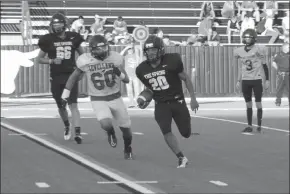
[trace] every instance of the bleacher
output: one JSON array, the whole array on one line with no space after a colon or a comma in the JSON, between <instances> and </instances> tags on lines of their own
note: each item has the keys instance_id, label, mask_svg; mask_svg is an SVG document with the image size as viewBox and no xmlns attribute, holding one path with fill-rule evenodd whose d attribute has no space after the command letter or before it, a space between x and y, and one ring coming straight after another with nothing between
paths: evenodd
<instances>
[{"instance_id":1,"label":"bleacher","mask_svg":"<svg viewBox=\"0 0 290 194\"><path fill-rule=\"evenodd\" d=\"M42 35L48 32L48 21L51 15L59 11L64 11L69 19L74 20L80 15L84 15L86 28L89 29L91 24L94 22L94 15L97 14L108 18L108 20L113 21L119 16L123 16L129 27L133 27L139 24L140 20L144 21L147 26L151 29L158 27L163 30L164 34L168 34L172 40L182 41L180 40L189 36L191 29L198 29L197 23L199 20L201 9L202 1L179 1L175 0L165 1L158 0L154 1L134 0L111 0L95 1L89 0L91 1L44 1L29 1L30 11L31 18L33 22L33 33L34 43ZM225 1L213 1L216 16L220 23L217 30L221 37L221 43L227 43L226 27L228 19L221 17L221 10ZM279 11L278 15L280 19L283 15L283 11L289 9L289 1L278 1ZM7 17L8 11L11 11L10 7L2 7L1 14L1 21L3 16ZM267 43L271 37L259 35L258 42L263 43ZM233 43L239 43L241 38L237 35L233 35ZM262 9L263 5L263 1L257 1L260 8ZM106 25L106 29L112 30L112 25ZM281 18L280 23L277 28L281 28ZM10 14L11 17L16 18L14 15ZM5 16L2 12L7 13ZM278 43L282 41L279 39Z\"/></svg>"}]
</instances>

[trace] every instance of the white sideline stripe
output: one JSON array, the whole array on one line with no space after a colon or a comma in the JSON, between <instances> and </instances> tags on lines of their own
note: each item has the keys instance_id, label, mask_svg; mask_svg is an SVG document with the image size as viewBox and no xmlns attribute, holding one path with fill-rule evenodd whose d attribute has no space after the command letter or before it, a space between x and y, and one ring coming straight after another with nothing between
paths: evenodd
<instances>
[{"instance_id":1,"label":"white sideline stripe","mask_svg":"<svg viewBox=\"0 0 290 194\"><path fill-rule=\"evenodd\" d=\"M218 186L228 186L228 184L220 181L216 181L213 180L209 182L212 183Z\"/></svg>"},{"instance_id":2,"label":"white sideline stripe","mask_svg":"<svg viewBox=\"0 0 290 194\"><path fill-rule=\"evenodd\" d=\"M144 133L138 132L132 132L133 134L138 135L144 135Z\"/></svg>"},{"instance_id":3,"label":"white sideline stripe","mask_svg":"<svg viewBox=\"0 0 290 194\"><path fill-rule=\"evenodd\" d=\"M1 126L3 126L10 129L11 130L16 132L21 133L32 139L41 143L65 155L67 155L72 158L73 158L81 163L102 173L110 177L115 180L120 182L133 189L139 192L144 193L156 193L134 182L124 178L119 175L104 168L72 152L54 144L48 141L23 130L12 126L8 124L1 122Z\"/></svg>"},{"instance_id":4,"label":"white sideline stripe","mask_svg":"<svg viewBox=\"0 0 290 194\"><path fill-rule=\"evenodd\" d=\"M38 186L40 188L48 188L51 186L44 182L37 182L35 183L37 187Z\"/></svg>"},{"instance_id":5,"label":"white sideline stripe","mask_svg":"<svg viewBox=\"0 0 290 194\"><path fill-rule=\"evenodd\" d=\"M233 123L245 125L247 125L247 123L237 121L225 119L214 118L210 117L201 116L197 116L193 114L191 114L191 117L201 118L206 119L220 121L228 122ZM266 129L275 131L289 133L289 131L287 130L275 128L264 126L261 127L264 129ZM254 124L253 126L257 127L258 126Z\"/></svg>"},{"instance_id":6,"label":"white sideline stripe","mask_svg":"<svg viewBox=\"0 0 290 194\"><path fill-rule=\"evenodd\" d=\"M27 111L31 110L30 111L40 110L38 111L55 111L58 109L54 108L25 108L11 107L9 108L4 108L0 110L5 111L19 111L23 110ZM243 111L247 109L245 108L202 108L198 110L201 111ZM276 108L263 108L264 111L287 110L289 110L289 108L282 108L278 107ZM128 111L132 110L133 111L140 111L153 110L153 108L139 109L141 108L129 108ZM79 108L80 111L93 111L93 109L91 108Z\"/></svg>"},{"instance_id":7,"label":"white sideline stripe","mask_svg":"<svg viewBox=\"0 0 290 194\"><path fill-rule=\"evenodd\" d=\"M101 184L122 184L122 182L116 181L99 181L96 183ZM143 184L151 184L158 183L158 181L133 181L134 183Z\"/></svg>"},{"instance_id":8,"label":"white sideline stripe","mask_svg":"<svg viewBox=\"0 0 290 194\"><path fill-rule=\"evenodd\" d=\"M26 136L24 134L12 133L7 134L10 136ZM32 135L40 136L44 136L48 134L44 133L32 133Z\"/></svg>"}]
</instances>

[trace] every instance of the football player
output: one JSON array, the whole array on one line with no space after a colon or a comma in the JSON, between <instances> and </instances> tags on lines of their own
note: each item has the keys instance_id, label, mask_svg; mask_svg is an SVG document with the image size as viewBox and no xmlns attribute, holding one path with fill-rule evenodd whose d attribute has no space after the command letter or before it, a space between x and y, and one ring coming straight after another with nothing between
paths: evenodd
<instances>
[{"instance_id":1,"label":"football player","mask_svg":"<svg viewBox=\"0 0 290 194\"><path fill-rule=\"evenodd\" d=\"M169 54L165 54L164 44L161 38L153 35L150 35L144 44L144 52L147 59L140 64L136 69L136 74L138 78L144 84L146 88L152 91L155 102L155 119L159 126L166 142L170 148L178 158L178 168L185 168L189 160L184 155L179 147L176 136L172 133L171 124L173 118L181 134L184 138L189 138L191 135L191 117L185 101L182 86L182 81L184 81L191 98L191 109L196 112L198 109L199 105L196 99L192 83L188 75L185 73L182 61L180 55L176 53ZM140 108L145 108L147 104L138 103Z\"/></svg>"},{"instance_id":2,"label":"football player","mask_svg":"<svg viewBox=\"0 0 290 194\"><path fill-rule=\"evenodd\" d=\"M239 67L239 72L238 81L236 85L237 89L240 90L240 84L241 82L242 91L246 104L247 110L246 110L248 125L242 132L253 132L252 121L252 116L253 112L252 105L252 92L254 93L257 110L257 122L258 124L257 131L261 133L262 116L263 112L262 105L263 83L262 79L264 74L266 79L264 87L267 90L269 86L269 72L268 67L266 63L266 48L255 45L257 35L254 29L246 29L242 35L244 46L234 50L234 56L239 59L240 59L241 63Z\"/></svg>"},{"instance_id":3,"label":"football player","mask_svg":"<svg viewBox=\"0 0 290 194\"><path fill-rule=\"evenodd\" d=\"M80 56L84 51L80 44L84 41L80 34L73 32L66 32L67 25L67 21L65 16L61 13L53 14L50 24L51 33L45 35L40 38L38 44L40 51L37 59L37 63L50 65L50 73L51 89L52 95L57 105L59 114L65 126L64 135L64 140L69 140L71 136L70 124L66 107L62 105L61 95L65 86L67 80L76 67L75 60L75 56L76 50ZM75 140L79 145L82 141L81 136L80 119L80 115L77 104L78 90L78 84L76 83L73 88L70 97L69 96L68 104L72 114L72 123L75 128Z\"/></svg>"},{"instance_id":4,"label":"football player","mask_svg":"<svg viewBox=\"0 0 290 194\"><path fill-rule=\"evenodd\" d=\"M132 159L132 154L131 141L132 143L131 121L120 93L119 80L121 80L125 83L129 83L128 75L124 69L123 58L119 53L109 50L109 46L107 41L102 35L94 35L90 41L89 44L90 53L86 53L80 56L77 60L77 67L68 80L62 96L64 100L68 98L75 83L84 72L86 74L88 82L88 91L91 101L92 107L101 126L107 133L109 144L113 147L117 147L117 140L113 125L113 119L116 120L123 134L124 146L124 155L125 159Z\"/></svg>"}]
</instances>

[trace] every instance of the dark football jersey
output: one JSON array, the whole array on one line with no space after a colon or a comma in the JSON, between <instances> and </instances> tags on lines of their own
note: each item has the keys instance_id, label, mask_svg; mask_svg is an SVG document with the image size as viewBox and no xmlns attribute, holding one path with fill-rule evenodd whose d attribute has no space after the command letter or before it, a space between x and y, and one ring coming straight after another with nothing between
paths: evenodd
<instances>
[{"instance_id":1,"label":"dark football jersey","mask_svg":"<svg viewBox=\"0 0 290 194\"><path fill-rule=\"evenodd\" d=\"M49 58L51 59L60 58L62 59L62 64L60 65L51 64L50 67L50 71L51 77L57 76L66 73L72 73L74 70L76 66L75 61L75 54L76 50L84 40L83 39L80 34L79 34L75 32L65 32L66 35L64 40L58 37L54 34L53 33L42 36L39 40L38 45L43 52L47 53Z\"/></svg>"},{"instance_id":2,"label":"dark football jersey","mask_svg":"<svg viewBox=\"0 0 290 194\"><path fill-rule=\"evenodd\" d=\"M172 53L164 55L160 65L155 68L152 67L147 61L143 61L136 69L136 75L145 86L153 91L153 99L158 102L162 102L167 101L176 100L184 97L182 86L182 82L178 75L180 73L183 71L183 64L180 55L176 53Z\"/></svg>"}]
</instances>

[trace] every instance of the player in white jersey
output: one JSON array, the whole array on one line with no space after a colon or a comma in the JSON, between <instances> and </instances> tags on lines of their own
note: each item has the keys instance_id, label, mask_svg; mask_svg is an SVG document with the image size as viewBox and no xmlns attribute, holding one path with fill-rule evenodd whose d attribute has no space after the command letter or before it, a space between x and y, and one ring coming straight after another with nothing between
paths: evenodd
<instances>
[{"instance_id":1,"label":"player in white jersey","mask_svg":"<svg viewBox=\"0 0 290 194\"><path fill-rule=\"evenodd\" d=\"M102 128L107 132L109 144L113 147L117 147L117 140L113 125L113 119L116 120L123 134L124 144L124 153L125 159L132 159L132 151L131 144L132 140L131 123L126 107L121 96L119 84L120 79L125 83L129 83L128 75L124 69L123 58L119 53L109 50L109 46L105 38L100 35L94 35L89 44L90 53L86 53L80 56L77 60L77 68L67 81L66 87L63 93L62 98L65 102L69 95L73 85L84 72L87 76L88 88L88 93L90 97L92 106L97 118L100 123Z\"/></svg>"}]
</instances>

